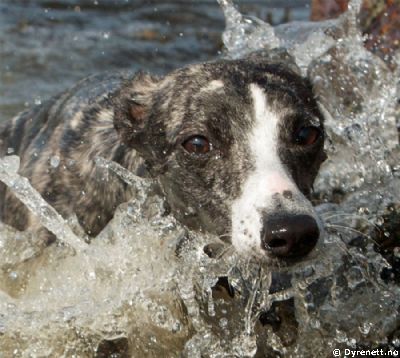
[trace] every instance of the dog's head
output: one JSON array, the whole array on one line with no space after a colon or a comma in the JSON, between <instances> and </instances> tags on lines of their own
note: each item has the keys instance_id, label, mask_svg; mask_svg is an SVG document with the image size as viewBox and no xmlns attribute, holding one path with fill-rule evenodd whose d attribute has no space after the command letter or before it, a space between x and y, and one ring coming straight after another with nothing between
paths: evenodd
<instances>
[{"instance_id":1,"label":"dog's head","mask_svg":"<svg viewBox=\"0 0 400 358\"><path fill-rule=\"evenodd\" d=\"M141 73L119 94L116 106L115 125L125 143L139 152L146 160L150 169L159 180L171 208L178 219L190 227L229 237L239 252L262 254L269 252L278 256L299 256L307 253L314 247L320 235L320 230L317 217L307 197L319 168L325 157L323 150L324 135L323 119L313 95L309 82L282 65L246 60L224 61L188 66L159 79Z\"/></svg>"}]
</instances>

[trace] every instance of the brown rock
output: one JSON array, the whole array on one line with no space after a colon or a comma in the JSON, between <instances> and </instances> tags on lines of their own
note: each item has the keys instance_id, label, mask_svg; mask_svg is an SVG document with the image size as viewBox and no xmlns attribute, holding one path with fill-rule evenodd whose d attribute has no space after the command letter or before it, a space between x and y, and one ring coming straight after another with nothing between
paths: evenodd
<instances>
[{"instance_id":1,"label":"brown rock","mask_svg":"<svg viewBox=\"0 0 400 358\"><path fill-rule=\"evenodd\" d=\"M366 48L374 52L390 65L394 67L393 58L394 52L400 49L400 1L396 0L364 0L362 10L360 14L360 23L363 33L367 35L365 43ZM311 20L316 21L334 18L347 10L348 0L312 0L311 14L310 16Z\"/></svg>"},{"instance_id":2,"label":"brown rock","mask_svg":"<svg viewBox=\"0 0 400 358\"><path fill-rule=\"evenodd\" d=\"M347 10L348 0L312 0L311 9L311 14L310 19L313 21L319 21L338 17L339 15Z\"/></svg>"},{"instance_id":3,"label":"brown rock","mask_svg":"<svg viewBox=\"0 0 400 358\"><path fill-rule=\"evenodd\" d=\"M361 26L363 33L368 35L365 45L367 48L376 53L384 60L390 64L392 64L393 54L400 49L400 2L393 0L385 0L375 1L369 0L364 2L363 10L360 15Z\"/></svg>"}]
</instances>

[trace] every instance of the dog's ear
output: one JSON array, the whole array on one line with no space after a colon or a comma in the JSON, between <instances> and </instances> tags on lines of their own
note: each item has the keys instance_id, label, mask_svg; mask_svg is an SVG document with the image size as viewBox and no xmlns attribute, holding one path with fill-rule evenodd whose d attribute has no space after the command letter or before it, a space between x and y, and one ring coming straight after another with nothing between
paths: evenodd
<instances>
[{"instance_id":1,"label":"dog's ear","mask_svg":"<svg viewBox=\"0 0 400 358\"><path fill-rule=\"evenodd\" d=\"M149 74L142 72L138 72L132 79L128 81L114 97L114 126L125 144L136 149L143 140L143 133L145 132L152 107L153 98L159 79Z\"/></svg>"}]
</instances>

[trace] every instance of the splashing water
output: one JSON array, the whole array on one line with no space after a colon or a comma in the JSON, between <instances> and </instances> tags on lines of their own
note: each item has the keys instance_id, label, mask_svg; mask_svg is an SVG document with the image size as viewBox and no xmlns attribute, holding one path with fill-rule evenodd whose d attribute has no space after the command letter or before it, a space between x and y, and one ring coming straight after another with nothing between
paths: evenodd
<instances>
[{"instance_id":1,"label":"splashing water","mask_svg":"<svg viewBox=\"0 0 400 358\"><path fill-rule=\"evenodd\" d=\"M234 6L231 0L217 0L224 12L226 23L226 29L222 37L227 50L230 56L234 58L240 58L245 54L252 51L265 48L272 49L278 47L280 43L279 39L275 35L274 29L268 24L255 17L247 16L242 15Z\"/></svg>"},{"instance_id":2,"label":"splashing water","mask_svg":"<svg viewBox=\"0 0 400 358\"><path fill-rule=\"evenodd\" d=\"M382 61L364 49L356 20L362 1L351 1L348 12L338 19L321 23L290 23L273 28L260 20L241 15L229 0L218 0L226 16L226 28L223 38L229 57L242 57L259 50L271 52L281 46L293 57L300 71L309 76L326 115L327 149L329 157L315 183L315 197L320 204L317 209L326 226L325 238L307 259L287 267L239 257L232 247L214 237L189 231L165 212L163 199L153 190L152 181L138 178L114 163L97 158L95 164L115 173L137 191L135 199L120 206L109 224L89 246L77 236L80 231L75 218L65 221L49 208L43 213L43 203L27 182L16 174L18 166L14 156L0 161L0 178L16 193L23 191L26 204L58 238L57 245L39 249L34 233L17 231L4 225L0 226L0 351L5 356L163 356L212 357L232 356L245 357L285 356L289 357L330 356L333 350L348 347L398 347L400 291L389 257L376 252L375 241L382 236L389 240L399 228L400 209L399 124L399 73L390 71ZM393 249L395 258L400 250Z\"/></svg>"},{"instance_id":3,"label":"splashing water","mask_svg":"<svg viewBox=\"0 0 400 358\"><path fill-rule=\"evenodd\" d=\"M85 243L77 237L68 226L63 224L64 220L30 185L28 180L18 175L17 173L19 169L19 158L16 156L8 156L3 159L0 159L0 180L10 187L15 195L32 211L37 215L41 224L51 232L60 240L70 245L70 246L78 251L83 251L86 247Z\"/></svg>"}]
</instances>

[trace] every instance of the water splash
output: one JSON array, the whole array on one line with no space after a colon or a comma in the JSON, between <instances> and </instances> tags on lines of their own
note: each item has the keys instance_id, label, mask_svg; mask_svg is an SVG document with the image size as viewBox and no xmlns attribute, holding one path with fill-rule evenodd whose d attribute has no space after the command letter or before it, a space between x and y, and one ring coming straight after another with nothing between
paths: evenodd
<instances>
[{"instance_id":1,"label":"water splash","mask_svg":"<svg viewBox=\"0 0 400 358\"><path fill-rule=\"evenodd\" d=\"M39 220L42 225L55 235L58 239L74 248L76 251L81 252L87 248L87 246L83 240L78 238L72 231L65 221L33 188L27 179L18 175L17 173L19 169L19 158L16 156L8 156L0 160L0 181L4 182L13 192Z\"/></svg>"},{"instance_id":2,"label":"water splash","mask_svg":"<svg viewBox=\"0 0 400 358\"><path fill-rule=\"evenodd\" d=\"M235 58L239 58L254 50L266 49L271 49L279 47L279 40L276 36L272 26L255 17L247 16L242 15L235 7L231 0L217 0L221 7L224 13L226 21L226 28L222 37L225 45L228 51L228 56ZM243 41L244 37L248 40Z\"/></svg>"},{"instance_id":3,"label":"water splash","mask_svg":"<svg viewBox=\"0 0 400 358\"><path fill-rule=\"evenodd\" d=\"M164 210L164 199L153 192L151 182L135 177L115 163L97 159L97 165L112 171L137 190L136 197L130 202L120 206L111 222L82 254L78 249L74 255L63 245L54 245L43 251L37 250L33 233L19 233L8 227L0 226L0 346L6 356L50 355L57 356L85 355L172 356L200 357L240 356L244 357L281 355L291 357L330 356L335 348L384 345L394 347L398 344L394 334L391 342L389 338L399 325L400 289L393 278L384 279L383 273L391 269L389 258L377 252L375 243L389 216L395 225L400 216L393 207L400 206L399 149L397 126L400 122L398 74L391 72L382 61L364 49L356 18L362 1L351 1L350 11L337 20L321 23L297 23L273 28L260 20L246 17L238 12L230 0L220 2L226 16L227 28L223 36L229 57L240 57L259 49L271 51L280 45L290 54L303 73L313 81L318 98L326 113L329 157L316 183L316 198L321 203L317 209L326 226L325 238L307 259L289 266L240 257L231 246L215 237L188 231ZM4 173L16 173L18 167L9 163Z\"/></svg>"}]
</instances>

